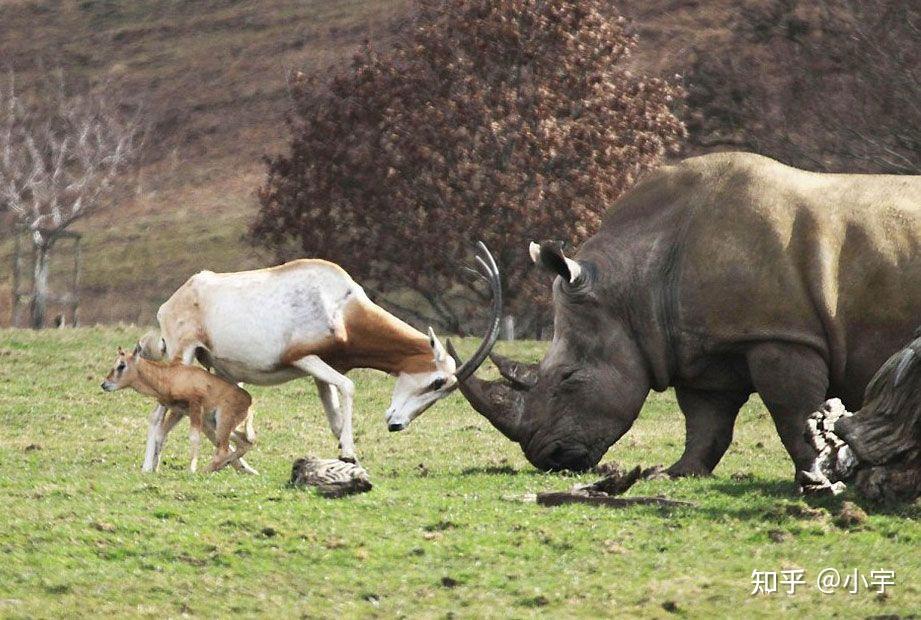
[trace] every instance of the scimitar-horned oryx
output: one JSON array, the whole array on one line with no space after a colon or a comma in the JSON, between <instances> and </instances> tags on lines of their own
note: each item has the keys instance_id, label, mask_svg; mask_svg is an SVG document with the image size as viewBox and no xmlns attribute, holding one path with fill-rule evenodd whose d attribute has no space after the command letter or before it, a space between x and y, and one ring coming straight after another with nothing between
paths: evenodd
<instances>
[{"instance_id":1,"label":"scimitar-horned oryx","mask_svg":"<svg viewBox=\"0 0 921 620\"><path fill-rule=\"evenodd\" d=\"M448 395L483 362L497 339L502 305L500 273L486 246L479 242L476 260L492 290L492 314L487 334L471 359L459 368L432 331L423 334L373 303L361 287L339 266L323 260L301 259L271 268L222 274L204 271L191 277L160 307L157 316L161 334L154 357L165 357L191 364L196 358L226 380L261 385L279 384L305 375L313 377L333 433L339 441L341 458L355 461L352 422L354 383L344 374L355 368L373 368L397 377L386 419L390 431L400 431L436 401ZM165 438L163 423L167 407L160 405L151 414L143 471L156 470Z\"/></svg>"}]
</instances>

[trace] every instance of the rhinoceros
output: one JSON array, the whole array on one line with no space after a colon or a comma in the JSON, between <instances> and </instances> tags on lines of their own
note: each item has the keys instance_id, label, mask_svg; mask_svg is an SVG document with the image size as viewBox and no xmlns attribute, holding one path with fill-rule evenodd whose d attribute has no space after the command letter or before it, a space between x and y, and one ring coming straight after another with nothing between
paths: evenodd
<instances>
[{"instance_id":1,"label":"rhinoceros","mask_svg":"<svg viewBox=\"0 0 921 620\"><path fill-rule=\"evenodd\" d=\"M921 313L921 176L901 176L815 173L792 168L766 157L745 153L722 153L695 157L651 171L609 208L597 233L586 241L572 258L564 254L559 243L532 244L532 260L553 273L554 337L542 362L531 366L495 357L505 381L487 382L471 376L460 386L469 403L505 435L520 444L529 462L543 470L584 470L593 466L633 424L650 390L662 391L673 385L686 425L684 454L667 470L672 476L710 474L730 445L739 408L756 392L761 396L796 469L808 469L816 455L803 436L804 420L828 398L839 397L850 411L859 408L865 387L880 365L911 338Z\"/></svg>"}]
</instances>

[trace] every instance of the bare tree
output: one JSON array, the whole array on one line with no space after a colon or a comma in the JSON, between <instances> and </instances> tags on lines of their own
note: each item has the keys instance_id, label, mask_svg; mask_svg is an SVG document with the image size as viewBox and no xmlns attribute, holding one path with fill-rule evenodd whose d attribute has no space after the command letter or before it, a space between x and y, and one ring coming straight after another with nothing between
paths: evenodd
<instances>
[{"instance_id":1,"label":"bare tree","mask_svg":"<svg viewBox=\"0 0 921 620\"><path fill-rule=\"evenodd\" d=\"M74 222L111 205L117 200L117 179L138 156L144 135L140 109L136 106L123 106L112 100L105 89L77 94L69 92L63 74L57 71L26 93L19 90L14 76L11 72L5 86L0 86L0 210L12 211L15 227L28 231L34 249L33 282L30 324L34 329L43 327L49 290L49 257L54 244Z\"/></svg>"}]
</instances>

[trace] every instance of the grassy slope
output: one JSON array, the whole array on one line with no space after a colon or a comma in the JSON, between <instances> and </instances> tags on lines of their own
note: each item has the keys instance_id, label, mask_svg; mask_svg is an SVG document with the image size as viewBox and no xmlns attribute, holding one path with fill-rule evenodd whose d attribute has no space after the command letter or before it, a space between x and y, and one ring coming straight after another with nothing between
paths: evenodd
<instances>
[{"instance_id":1,"label":"grassy slope","mask_svg":"<svg viewBox=\"0 0 921 620\"><path fill-rule=\"evenodd\" d=\"M524 461L518 448L501 437L456 395L432 409L406 433L387 434L382 420L392 381L375 372L354 372L358 390L356 434L360 454L376 486L368 495L333 502L284 487L293 458L306 454L333 455L335 447L310 381L254 390L258 444L249 461L263 473L250 479L228 471L212 476L187 474L188 443L183 424L167 445L163 471L155 477L139 473L149 401L131 393L103 394L98 386L116 344L129 345L139 334L123 328L100 328L58 332L0 331L0 493L5 498L0 530L0 616L129 615L284 615L526 617L546 612L559 616L635 615L666 618L670 601L681 615L752 617L789 613L825 617L915 612L921 599L920 505L872 516L867 526L855 531L840 530L830 519L841 500L818 502L818 517L796 516L805 503L794 497L788 462L762 406L753 400L740 415L736 440L713 479L641 482L631 494L663 494L696 501L698 508L666 511L643 507L617 511L581 506L548 509L503 499L507 495L568 487L580 478L539 474ZM669 462L681 453L682 423L672 392L653 395L634 429L609 455L628 465ZM821 595L813 584L818 570L825 569L895 569L897 585L883 601L869 593ZM794 595L750 596L752 571L795 567L806 569L809 582ZM503 351L536 360L544 345L518 343Z\"/></svg>"},{"instance_id":2,"label":"grassy slope","mask_svg":"<svg viewBox=\"0 0 921 620\"><path fill-rule=\"evenodd\" d=\"M0 46L3 68L13 67L24 85L33 78L39 65L64 67L74 80L104 81L111 78L142 94L157 123L150 147L155 161L143 170L140 192L114 212L100 215L76 227L86 233L82 315L83 322L152 321L157 306L191 274L202 269L233 270L262 265L268 260L240 241L255 208L254 191L262 179L261 156L284 149L285 67L321 68L344 61L365 36L385 46L391 23L404 17L410 0L143 0L0 0ZM733 10L739 10L739 0L714 0L704 3L682 0L624 1L619 4L642 38L634 60L637 69L668 75L681 71L690 47L718 48ZM9 320L9 244L0 233L0 326Z\"/></svg>"},{"instance_id":3,"label":"grassy slope","mask_svg":"<svg viewBox=\"0 0 921 620\"><path fill-rule=\"evenodd\" d=\"M113 212L101 214L76 226L86 234L82 316L85 322L125 320L151 322L158 305L191 274L202 269L225 270L243 269L265 263L240 239L255 208L254 192L262 178L261 156L282 150L286 134L282 119L287 103L284 74L286 68L323 68L346 59L364 38L385 42L393 20L405 15L406 0L207 0L192 2L177 0L85 0L0 2L0 64L14 68L19 84L28 84L41 66L63 67L74 82L114 80L142 96L156 123L150 142L152 161L142 172L139 192ZM0 233L0 326L9 322L9 255L12 244Z\"/></svg>"}]
</instances>

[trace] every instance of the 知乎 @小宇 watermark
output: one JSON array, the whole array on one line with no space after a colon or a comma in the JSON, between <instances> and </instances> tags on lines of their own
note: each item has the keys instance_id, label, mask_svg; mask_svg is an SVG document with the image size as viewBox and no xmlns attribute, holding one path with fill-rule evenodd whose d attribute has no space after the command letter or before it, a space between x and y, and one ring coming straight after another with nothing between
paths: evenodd
<instances>
[{"instance_id":1,"label":"\u77e5\u4e4e @\u5c0f\u5b87 watermark","mask_svg":"<svg viewBox=\"0 0 921 620\"><path fill-rule=\"evenodd\" d=\"M818 572L814 580L808 579L805 569L788 569L777 571L768 571L752 570L751 581L753 588L750 594L773 594L781 592L792 596L800 586L808 587L814 585L822 594L832 594L838 592L844 592L857 595L860 591L886 595L887 588L895 587L895 571L882 569L872 570L865 574L856 569L841 571L835 568L824 568Z\"/></svg>"}]
</instances>

